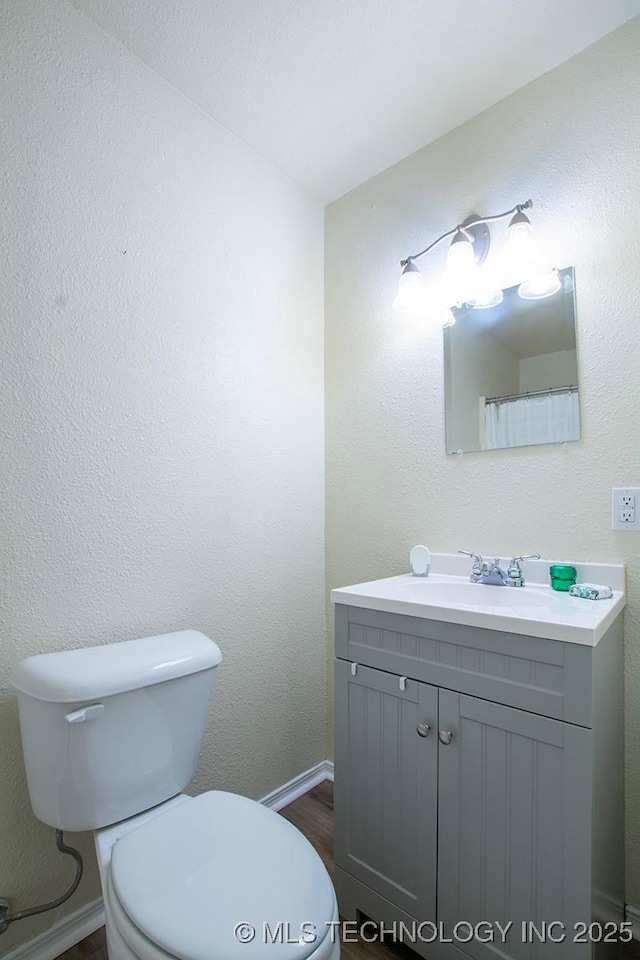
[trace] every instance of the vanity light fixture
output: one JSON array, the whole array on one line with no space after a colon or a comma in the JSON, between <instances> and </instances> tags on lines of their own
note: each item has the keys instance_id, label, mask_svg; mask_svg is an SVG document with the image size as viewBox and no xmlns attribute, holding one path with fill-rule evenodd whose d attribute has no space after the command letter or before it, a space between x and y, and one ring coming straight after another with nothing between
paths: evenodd
<instances>
[{"instance_id":1,"label":"vanity light fixture","mask_svg":"<svg viewBox=\"0 0 640 960\"><path fill-rule=\"evenodd\" d=\"M524 211L532 208L533 202L529 199L500 214L486 217L473 216L440 236L421 251L402 260L398 293L393 304L393 310L402 313L428 313L439 317L444 327L456 322L450 306L465 303L477 309L487 309L500 303L503 298L501 287L482 265L489 251L490 239L488 224L510 218L505 246L505 258L511 271L522 281L517 292L524 299L540 299L556 293L561 287L557 271L546 272L536 244L530 220ZM426 283L415 261L423 257L444 241L451 238L445 270L439 287Z\"/></svg>"}]
</instances>

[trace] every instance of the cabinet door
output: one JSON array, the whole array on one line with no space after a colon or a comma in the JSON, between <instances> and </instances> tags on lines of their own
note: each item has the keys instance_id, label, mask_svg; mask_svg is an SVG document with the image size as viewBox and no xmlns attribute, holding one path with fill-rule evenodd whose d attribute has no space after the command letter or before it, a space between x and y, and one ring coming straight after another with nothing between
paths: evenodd
<instances>
[{"instance_id":1,"label":"cabinet door","mask_svg":"<svg viewBox=\"0 0 640 960\"><path fill-rule=\"evenodd\" d=\"M472 940L461 949L480 960L505 954L520 960L590 957L590 946L573 943L575 923L591 921L591 874L592 734L590 730L442 689L439 702L440 728L453 733L450 745L439 745L439 831L438 916L450 930L457 921L514 923L506 945L498 943L482 945ZM564 924L551 930L556 939L565 931L564 943L540 942L530 927L521 926L533 921L538 929L556 920Z\"/></svg>"},{"instance_id":2,"label":"cabinet door","mask_svg":"<svg viewBox=\"0 0 640 960\"><path fill-rule=\"evenodd\" d=\"M401 685L399 676L359 665L354 676L349 662L337 659L335 671L336 721L334 863L411 915L422 920L435 920L437 812L437 689L408 679ZM431 726L427 736L421 736L417 730L419 723Z\"/></svg>"}]
</instances>

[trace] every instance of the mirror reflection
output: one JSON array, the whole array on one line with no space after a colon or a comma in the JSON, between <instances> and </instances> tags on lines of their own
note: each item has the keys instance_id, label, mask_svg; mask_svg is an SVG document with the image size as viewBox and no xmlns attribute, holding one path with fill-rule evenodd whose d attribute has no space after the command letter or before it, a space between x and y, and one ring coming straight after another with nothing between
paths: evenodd
<instances>
[{"instance_id":1,"label":"mirror reflection","mask_svg":"<svg viewBox=\"0 0 640 960\"><path fill-rule=\"evenodd\" d=\"M540 299L523 299L516 286L504 290L502 303L484 309L466 304L453 308L456 323L444 330L446 453L456 453L577 440L580 435L574 280L574 269L570 267L559 271L560 289L551 296Z\"/></svg>"}]
</instances>

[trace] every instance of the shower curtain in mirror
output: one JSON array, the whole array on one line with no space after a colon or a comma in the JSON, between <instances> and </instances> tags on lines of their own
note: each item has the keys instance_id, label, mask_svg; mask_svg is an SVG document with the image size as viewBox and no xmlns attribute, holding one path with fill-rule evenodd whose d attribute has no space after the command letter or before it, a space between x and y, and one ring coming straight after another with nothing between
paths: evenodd
<instances>
[{"instance_id":1,"label":"shower curtain in mirror","mask_svg":"<svg viewBox=\"0 0 640 960\"><path fill-rule=\"evenodd\" d=\"M574 390L519 398L492 401L485 404L485 429L484 448L489 449L545 443L560 442L579 439L579 415L578 392Z\"/></svg>"}]
</instances>

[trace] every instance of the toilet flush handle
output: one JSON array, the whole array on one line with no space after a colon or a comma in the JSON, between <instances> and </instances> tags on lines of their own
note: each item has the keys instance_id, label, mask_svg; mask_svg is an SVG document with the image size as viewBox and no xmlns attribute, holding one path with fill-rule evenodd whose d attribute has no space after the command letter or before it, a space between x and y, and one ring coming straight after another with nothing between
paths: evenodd
<instances>
[{"instance_id":1,"label":"toilet flush handle","mask_svg":"<svg viewBox=\"0 0 640 960\"><path fill-rule=\"evenodd\" d=\"M100 716L104 713L104 704L100 703L96 703L72 712L65 715L65 720L69 723L79 723L94 719Z\"/></svg>"}]
</instances>

